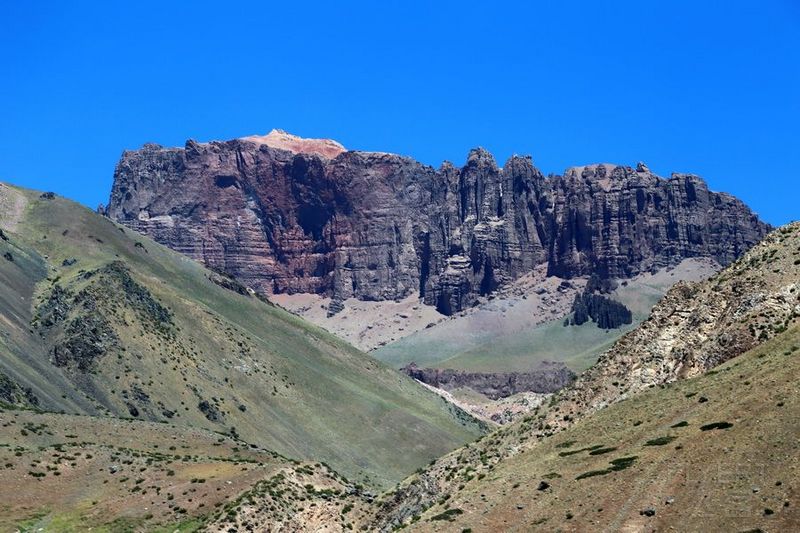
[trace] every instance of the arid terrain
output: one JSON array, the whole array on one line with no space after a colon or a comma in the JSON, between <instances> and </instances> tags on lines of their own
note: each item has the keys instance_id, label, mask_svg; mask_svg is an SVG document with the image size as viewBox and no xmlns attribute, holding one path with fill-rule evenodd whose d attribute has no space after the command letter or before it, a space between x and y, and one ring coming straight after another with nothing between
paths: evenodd
<instances>
[{"instance_id":1,"label":"arid terrain","mask_svg":"<svg viewBox=\"0 0 800 533\"><path fill-rule=\"evenodd\" d=\"M434 170L393 154L350 152L336 142L273 131L265 136L167 149L152 145L122 155L109 208L95 213L57 195L0 185L0 527L20 531L381 531L682 530L788 531L800 527L797 494L800 346L800 223L771 231L741 203L686 174L662 180L643 166L588 165L546 179L523 157L498 168L487 151L472 151L465 167ZM168 182L187 177L219 188L214 215L201 187L176 197ZM264 161L270 161L280 194L264 197ZM413 215L414 201L433 206L425 216ZM376 185L364 196L355 195L368 177ZM453 190L429 189L437 176Z\"/></svg>"}]
</instances>

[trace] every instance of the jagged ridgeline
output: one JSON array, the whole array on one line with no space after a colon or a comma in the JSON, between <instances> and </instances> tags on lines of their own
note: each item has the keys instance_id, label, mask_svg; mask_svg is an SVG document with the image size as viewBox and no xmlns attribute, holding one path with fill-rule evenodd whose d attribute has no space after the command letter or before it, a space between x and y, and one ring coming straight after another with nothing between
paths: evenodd
<instances>
[{"instance_id":1,"label":"jagged ridgeline","mask_svg":"<svg viewBox=\"0 0 800 533\"><path fill-rule=\"evenodd\" d=\"M596 274L604 278L625 278L680 262L689 257L708 257L726 266L763 237L769 227L740 201L728 194L711 192L703 180L691 174L674 174L668 179L659 178L641 163L636 168L603 164L571 168L562 176L543 176L529 157L512 156L500 169L491 155L483 149L472 150L461 169L447 162L437 169L396 154L348 151L333 141L301 139L278 131L266 136L207 143L188 141L184 148L165 148L151 143L138 150L124 152L117 166L107 213L113 219L149 235L157 241L225 272L262 293L321 293L334 299L329 312L340 310L344 299L390 300L416 293L447 316L476 304L479 297L543 264L549 273L566 278Z\"/></svg>"},{"instance_id":2,"label":"jagged ridgeline","mask_svg":"<svg viewBox=\"0 0 800 533\"><path fill-rule=\"evenodd\" d=\"M386 486L431 460L482 433L479 423L411 380L321 330L255 296L243 285L65 199L0 185L0 345L0 402L52 411L131 418L205 428L297 458L324 461L349 478L376 487Z\"/></svg>"}]
</instances>

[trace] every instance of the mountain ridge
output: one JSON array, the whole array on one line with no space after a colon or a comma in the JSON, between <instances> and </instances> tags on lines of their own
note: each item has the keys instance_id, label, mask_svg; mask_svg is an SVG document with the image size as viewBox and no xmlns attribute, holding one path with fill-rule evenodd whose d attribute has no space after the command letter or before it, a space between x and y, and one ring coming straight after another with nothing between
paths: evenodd
<instances>
[{"instance_id":1,"label":"mountain ridge","mask_svg":"<svg viewBox=\"0 0 800 533\"><path fill-rule=\"evenodd\" d=\"M527 156L512 156L501 169L489 152L480 148L471 150L462 168L445 162L438 170L401 155L373 152L345 151L330 159L311 153L295 152L241 139L203 143L188 140L184 148L159 148L156 144L124 152L114 172L114 183L106 212L111 218L232 276L262 293L316 293L333 297L329 312L336 313L351 296L366 301L397 300L414 294L446 316L474 305L482 297L544 263L549 274L567 278L596 274L602 277L625 278L691 257L711 257L723 265L731 263L770 229L740 201L727 194L711 192L698 176L674 173L668 180L655 175L642 163L636 167L591 165L569 169L564 176L545 177Z\"/></svg>"},{"instance_id":2,"label":"mountain ridge","mask_svg":"<svg viewBox=\"0 0 800 533\"><path fill-rule=\"evenodd\" d=\"M379 418L393 444L380 447L391 454L426 454L414 447L443 437L435 431L425 436L425 422L458 420L459 414L418 398L396 402L385 395L399 388L414 396L409 382L320 330L254 296L246 286L52 194L1 187L0 204L14 194L25 196L21 210L0 213L0 280L9 290L0 292L0 347L10 352L1 362L16 372L29 367L15 364L30 334L43 348L26 354L49 372L32 384L51 392L39 400L36 389L26 390L26 374L0 375L0 415L8 445L0 447L6 466L1 477L48 501L52 508L29 507L15 493L9 525L73 524L88 518L97 524L174 524L179 531L267 528L278 530L392 530L400 526L422 531L552 528L579 530L604 524L611 528L643 528L698 520L724 528L746 522L760 528L796 526L795 485L785 471L799 466L793 453L800 329L800 222L777 229L710 280L675 284L640 326L628 332L580 378L522 418L456 450L439 457L378 498L321 463L300 463L282 458L287 443L300 443L298 434L272 435L285 416L271 411L254 432L246 418L259 412L240 375L260 358L274 366L273 350L304 367L324 366L323 383L313 383L288 366L264 378L282 388L268 401L280 402L298 383L303 395L292 397L313 404L321 390L335 389L364 370L377 382L367 393L370 412L390 407ZM369 466L371 486L386 488L409 463L394 464L379 483L384 466ZM180 456L157 449L189 431L201 437ZM69 481L90 473L92 479L119 482L102 496ZM353 357L347 375L329 375L336 367L297 348L311 346L343 364ZM99 501L110 514L76 512L68 498ZM346 451L382 464L388 457L376 457L357 439L345 442ZM129 449L120 444L119 424L141 432L141 442ZM68 427L95 428L97 441L72 442ZM359 403L342 405L363 435L365 418ZM186 395L197 405L178 406L179 418L156 413ZM331 461L348 475L364 467L334 453ZM237 376L233 393L217 382L216 363L223 364L225 377ZM194 350L184 347L185 330L208 338ZM327 395L310 418L338 408ZM210 498L201 485L235 484ZM41 412L43 408L104 415L87 417ZM414 418L411 440L393 430ZM716 469L733 469L739 473L719 485ZM177 378L167 397L153 382ZM238 362L208 356L208 349L239 356ZM137 503L147 493L154 511L144 514ZM120 463L142 477L116 476ZM350 422L342 418L335 429L347 437ZM301 455L319 458L332 452L322 448ZM397 408L418 414L396 418ZM266 353L257 345L265 339L271 344ZM178 420L200 427L175 427ZM254 392L263 399L264 383ZM219 509L205 511L206 501ZM751 452L765 459L752 462ZM266 320L266 329L252 329Z\"/></svg>"},{"instance_id":3,"label":"mountain ridge","mask_svg":"<svg viewBox=\"0 0 800 533\"><path fill-rule=\"evenodd\" d=\"M224 433L291 457L324 460L343 473L369 486L387 486L436 456L481 433L483 425L418 384L339 339L256 296L240 284L76 204L57 196L0 185L0 202L23 198L25 206L12 221L9 211L0 212L0 289L0 373L0 397L31 407L26 390L31 389L39 409L193 425ZM404 455L392 452L390 444L409 443Z\"/></svg>"}]
</instances>

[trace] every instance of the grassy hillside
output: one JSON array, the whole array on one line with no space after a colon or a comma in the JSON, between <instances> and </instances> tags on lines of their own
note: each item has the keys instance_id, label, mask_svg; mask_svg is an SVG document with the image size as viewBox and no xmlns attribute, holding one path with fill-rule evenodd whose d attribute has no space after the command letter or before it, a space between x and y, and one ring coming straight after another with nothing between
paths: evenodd
<instances>
[{"instance_id":1,"label":"grassy hillside","mask_svg":"<svg viewBox=\"0 0 800 533\"><path fill-rule=\"evenodd\" d=\"M534 302L536 293L527 295L525 299L513 296L499 302L491 302L483 309L465 316L445 321L370 352L373 356L399 369L412 361L421 366L460 369L468 371L491 372L529 371L543 361L561 361L578 373L590 367L602 352L610 348L617 339L647 318L652 308L671 286L679 280L702 280L715 272L716 266L707 260L689 259L672 269L664 269L654 274L644 274L617 287L612 296L633 311L633 324L610 330L600 329L592 322L577 326L563 327L563 316L533 326L529 325L533 314L537 312Z\"/></svg>"},{"instance_id":2,"label":"grassy hillside","mask_svg":"<svg viewBox=\"0 0 800 533\"><path fill-rule=\"evenodd\" d=\"M596 530L633 531L674 529L680 531L796 531L800 526L800 487L797 472L800 468L800 397L796 392L800 379L800 326L792 329L703 376L654 389L600 411L534 447L510 457L478 477L466 463L458 464L451 474L462 482L453 494L427 510L410 529L416 531L453 531L544 530L583 531ZM524 423L507 431L525 432Z\"/></svg>"},{"instance_id":3,"label":"grassy hillside","mask_svg":"<svg viewBox=\"0 0 800 533\"><path fill-rule=\"evenodd\" d=\"M138 418L206 428L226 433L292 457L326 461L343 474L377 486L387 486L430 460L479 435L477 426L438 397L400 374L302 320L251 295L243 287L70 201L3 186L2 201L16 207L0 212L0 224L6 238L0 241L0 268L0 341L2 372L13 384L8 395L24 403L27 389L43 409Z\"/></svg>"}]
</instances>

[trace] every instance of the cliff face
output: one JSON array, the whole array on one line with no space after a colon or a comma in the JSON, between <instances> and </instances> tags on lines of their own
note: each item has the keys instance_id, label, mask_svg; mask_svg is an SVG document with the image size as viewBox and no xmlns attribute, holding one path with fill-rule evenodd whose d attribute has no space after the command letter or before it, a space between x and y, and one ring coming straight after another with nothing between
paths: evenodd
<instances>
[{"instance_id":1,"label":"cliff face","mask_svg":"<svg viewBox=\"0 0 800 533\"><path fill-rule=\"evenodd\" d=\"M420 368L415 363L411 363L403 368L402 372L415 379L431 386L450 391L457 388L466 387L470 388L493 400L507 397L520 392L553 393L572 383L576 377L574 373L562 363L544 362L530 372L486 373L458 371L450 369L430 368Z\"/></svg>"},{"instance_id":2,"label":"cliff face","mask_svg":"<svg viewBox=\"0 0 800 533\"><path fill-rule=\"evenodd\" d=\"M763 237L768 228L742 202L724 193L712 193L697 176L675 174L669 179L659 178L641 164L636 168L595 165L570 169L564 175L545 178L528 157L511 157L501 169L486 150L474 149L461 169L445 162L438 170L399 155L350 151L330 141L305 140L282 134L200 144L189 140L184 148L164 148L149 143L139 150L125 152L117 166L107 215L223 272L262 292L314 292L342 300L351 297L368 300L398 299L418 291L425 302L448 315L470 306L482 295L544 263L551 274L568 277L597 273L607 277L627 277L689 257L707 256L727 265Z\"/></svg>"}]
</instances>

